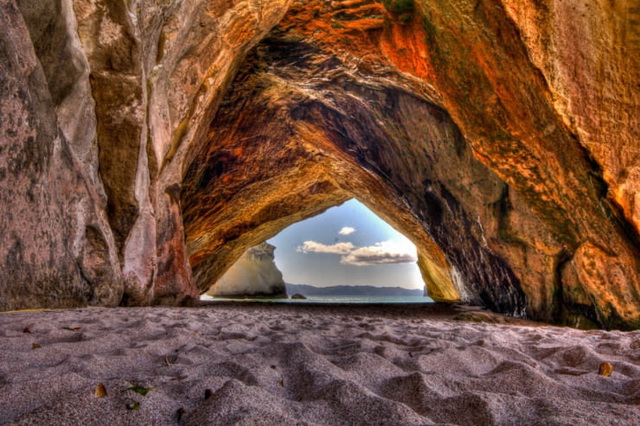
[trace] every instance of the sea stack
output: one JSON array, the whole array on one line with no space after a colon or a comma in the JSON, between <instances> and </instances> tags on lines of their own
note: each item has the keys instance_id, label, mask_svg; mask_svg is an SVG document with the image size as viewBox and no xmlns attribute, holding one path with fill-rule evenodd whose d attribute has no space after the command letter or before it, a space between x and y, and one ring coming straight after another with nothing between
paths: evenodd
<instances>
[{"instance_id":1,"label":"sea stack","mask_svg":"<svg viewBox=\"0 0 640 426\"><path fill-rule=\"evenodd\" d=\"M285 285L281 271L276 267L274 253L276 247L265 242L246 251L241 257L211 288L207 294L214 297L266 297L283 298L287 297Z\"/></svg>"}]
</instances>

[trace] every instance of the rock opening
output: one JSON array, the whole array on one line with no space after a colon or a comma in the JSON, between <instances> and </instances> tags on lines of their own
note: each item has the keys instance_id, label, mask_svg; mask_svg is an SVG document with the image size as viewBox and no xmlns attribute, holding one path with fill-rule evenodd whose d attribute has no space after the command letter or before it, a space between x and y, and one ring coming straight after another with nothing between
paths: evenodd
<instances>
[{"instance_id":1,"label":"rock opening","mask_svg":"<svg viewBox=\"0 0 640 426\"><path fill-rule=\"evenodd\" d=\"M363 302L370 298L379 302L399 301L404 297L407 301L424 302L425 288L417 263L416 247L410 240L390 226L357 200L353 199L341 205L331 208L316 216L291 225L266 242L247 250L206 293L210 296L218 297L255 298L275 298L300 293L323 302L333 301L350 303ZM316 296L326 296L322 301Z\"/></svg>"}]
</instances>

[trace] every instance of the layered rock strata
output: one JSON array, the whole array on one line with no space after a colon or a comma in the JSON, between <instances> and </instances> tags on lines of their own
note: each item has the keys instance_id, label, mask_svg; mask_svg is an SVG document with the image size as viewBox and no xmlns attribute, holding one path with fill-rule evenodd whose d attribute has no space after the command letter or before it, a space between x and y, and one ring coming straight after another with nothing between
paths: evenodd
<instances>
[{"instance_id":1,"label":"layered rock strata","mask_svg":"<svg viewBox=\"0 0 640 426\"><path fill-rule=\"evenodd\" d=\"M398 0L373 1L211 0L109 2L97 0L2 1L0 24L0 202L0 307L181 303L199 295L247 250L287 226L355 196L416 243L423 277L432 298L482 303L496 310L564 323L620 327L640 327L640 210L639 91L640 11L632 3L492 0L445 2Z\"/></svg>"}]
</instances>

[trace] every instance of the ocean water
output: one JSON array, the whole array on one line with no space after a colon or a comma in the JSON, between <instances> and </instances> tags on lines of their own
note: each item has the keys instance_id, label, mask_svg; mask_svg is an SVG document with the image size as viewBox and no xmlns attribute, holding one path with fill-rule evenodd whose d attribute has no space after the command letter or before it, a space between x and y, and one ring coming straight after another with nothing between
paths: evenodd
<instances>
[{"instance_id":1,"label":"ocean water","mask_svg":"<svg viewBox=\"0 0 640 426\"><path fill-rule=\"evenodd\" d=\"M214 298L214 297L203 295L200 300L207 301L232 301L245 302L280 303L296 304L313 303L336 304L350 303L355 304L388 303L433 303L434 301L428 297L421 297L417 296L405 297L361 296L306 296L308 299L271 299L267 298L253 299Z\"/></svg>"}]
</instances>

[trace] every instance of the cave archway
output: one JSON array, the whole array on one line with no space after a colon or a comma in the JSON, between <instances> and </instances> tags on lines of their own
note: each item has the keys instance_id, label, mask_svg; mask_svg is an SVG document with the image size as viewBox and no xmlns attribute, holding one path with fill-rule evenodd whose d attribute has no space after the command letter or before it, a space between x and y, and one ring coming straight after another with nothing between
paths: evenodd
<instances>
[{"instance_id":1,"label":"cave archway","mask_svg":"<svg viewBox=\"0 0 640 426\"><path fill-rule=\"evenodd\" d=\"M488 222L508 195L508 186L473 156L463 136L446 112L427 97L408 93L403 88L369 79L367 74L350 74L334 55L302 43L293 42L285 36L274 36L261 43L244 63L212 124L205 150L196 155L183 184L182 202L189 257L195 279L201 291L218 278L248 248L275 235L285 227L353 197L360 199L374 212L413 241L418 248L419 265L430 295L434 300L451 301L460 300L484 304L498 311L523 314L526 304L519 280L509 266L489 249L478 215ZM491 199L498 207L485 204Z\"/></svg>"},{"instance_id":2,"label":"cave archway","mask_svg":"<svg viewBox=\"0 0 640 426\"><path fill-rule=\"evenodd\" d=\"M638 231L638 98L634 89L640 67L625 25L612 25L609 17L627 14L625 5L594 1L577 20L568 7L556 9L522 2L499 0L449 2L377 0L272 0L241 2L200 0L193 2L155 2L151 8L137 8L122 2L104 2L104 7L31 7L29 2L9 2L3 15L6 94L14 119L2 121L5 163L11 166L2 174L5 203L0 308L179 304L196 297L204 281L218 275L250 244L342 199L356 196L417 242L431 294L441 293L441 299L478 301L496 310L528 314L532 318L575 324L585 319L603 327L640 327L640 235Z\"/></svg>"},{"instance_id":3,"label":"cave archway","mask_svg":"<svg viewBox=\"0 0 640 426\"><path fill-rule=\"evenodd\" d=\"M211 125L202 151L192 152L181 195L189 260L200 291L234 262L244 250L287 226L345 199L355 196L417 244L422 274L435 300L459 300L480 303L496 311L572 323L584 318L599 323L618 324L617 312L628 318L634 317L636 255L617 210L607 202L601 174L554 108L546 86L528 60L514 24L481 3L473 13L479 27L498 31L499 43L488 37L468 42L456 12L446 13L422 1L409 14L386 13L379 2L367 2L367 7L314 1L294 3L284 20L245 58ZM613 286L617 297L600 299L604 286ZM605 277L594 264L608 270ZM460 51L467 58L458 64Z\"/></svg>"},{"instance_id":4,"label":"cave archway","mask_svg":"<svg viewBox=\"0 0 640 426\"><path fill-rule=\"evenodd\" d=\"M351 199L318 215L291 225L280 232L274 237L249 249L207 290L205 300L220 297L253 298L277 300L299 293L316 300L324 302L352 303L370 301L391 302L404 300L408 302L425 303L432 300L425 298L425 285L417 264L417 249L411 240L397 231L356 199Z\"/></svg>"}]
</instances>

